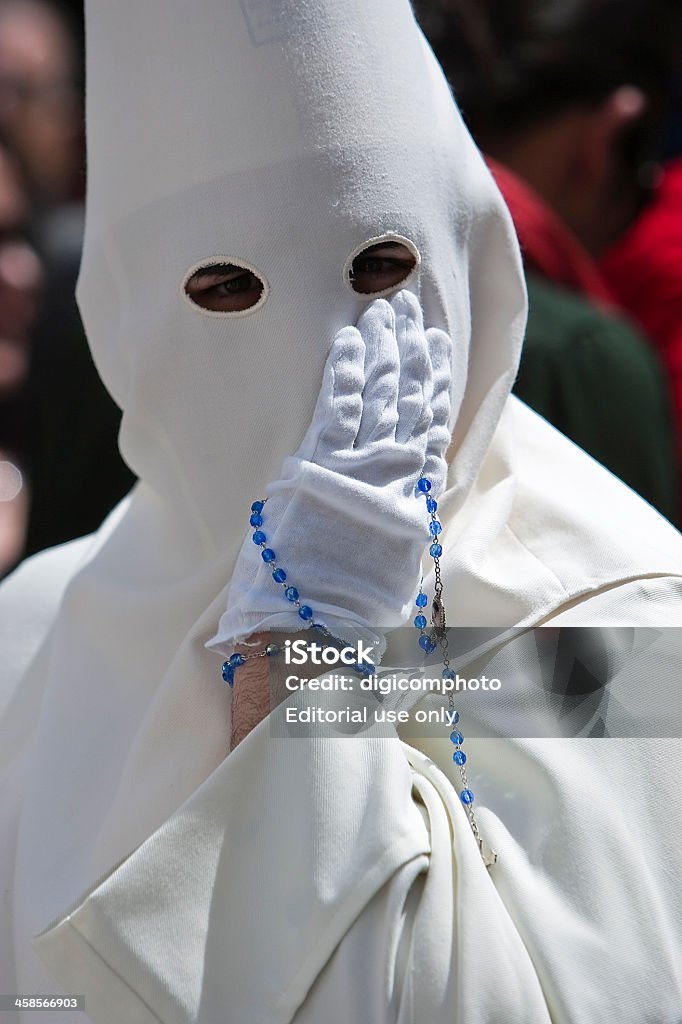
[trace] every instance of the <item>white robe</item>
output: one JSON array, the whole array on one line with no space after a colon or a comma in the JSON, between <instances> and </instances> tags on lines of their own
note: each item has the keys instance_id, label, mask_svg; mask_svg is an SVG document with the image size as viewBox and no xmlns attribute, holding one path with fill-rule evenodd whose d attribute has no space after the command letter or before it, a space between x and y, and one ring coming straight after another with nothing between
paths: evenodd
<instances>
[{"instance_id":1,"label":"white robe","mask_svg":"<svg viewBox=\"0 0 682 1024\"><path fill-rule=\"evenodd\" d=\"M456 792L458 780L448 739L416 740L393 730L369 730L360 738L274 739L267 718L227 757L219 760L185 799L50 920L31 918L31 852L23 846L23 864L12 863L21 818L22 786L49 697L43 690L44 644L66 583L93 545L87 538L34 557L0 588L3 664L0 692L2 891L0 992L86 994L86 1016L97 1024L163 1021L324 1022L501 1024L639 1022L678 1024L682 1016L682 916L680 739L649 738L467 739L480 830L498 853L498 863L486 871ZM572 533L576 547L540 564L566 589L565 601L528 612L524 620L545 625L678 626L682 617L682 566L680 537L647 505L513 399L507 417L516 417L516 498L509 513L507 558L499 558L499 533L492 532L500 574L538 570L537 519ZM543 478L559 502L563 488L603 506L608 494L617 502L619 529L597 572L580 569L580 552L613 524L593 519L591 533L582 537L575 517L535 505L535 521L524 510L534 496L528 481ZM177 717L169 741L178 754L196 739L191 720ZM632 543L645 524L651 571L645 572ZM82 1013L56 1013L57 1024L82 1020ZM641 681L642 717L646 719L648 678ZM84 775L98 773L97 759L79 766ZM42 1021L35 1012L22 1011L16 1022ZM501 459L495 443L483 470ZM604 569L620 559L621 577ZM304 690L290 700L303 704L311 698ZM652 673L664 655L651 653ZM145 753L153 777L154 749ZM600 709L609 733L609 707Z\"/></svg>"}]
</instances>

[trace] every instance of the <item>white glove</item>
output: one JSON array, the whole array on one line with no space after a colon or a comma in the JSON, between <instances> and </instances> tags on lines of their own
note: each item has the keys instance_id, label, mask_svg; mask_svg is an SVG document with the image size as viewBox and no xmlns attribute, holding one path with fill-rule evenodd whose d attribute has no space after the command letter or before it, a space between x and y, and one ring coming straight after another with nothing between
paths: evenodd
<instances>
[{"instance_id":1,"label":"white glove","mask_svg":"<svg viewBox=\"0 0 682 1024\"><path fill-rule=\"evenodd\" d=\"M422 556L431 541L424 495L414 493L421 473L432 482L431 497L440 495L448 471L444 455L450 439L449 427L452 342L442 330L424 329L421 308L413 294L404 289L389 301L374 299L355 327L345 327L336 335L327 360L313 420L297 453L285 459L279 480L267 485L261 527L251 527L242 546L230 585L227 611L221 616L218 632L205 646L228 655L236 641L261 630L296 631L316 622L324 624L333 635L354 646L360 639L376 648L372 660L377 665L385 647L383 628L404 625L413 613ZM284 592L286 587L296 587L300 603L312 609L312 619L305 621ZM265 546L275 552L276 562L265 564L262 547L252 540L257 528L266 536ZM284 585L273 581L274 565L287 572Z\"/></svg>"}]
</instances>

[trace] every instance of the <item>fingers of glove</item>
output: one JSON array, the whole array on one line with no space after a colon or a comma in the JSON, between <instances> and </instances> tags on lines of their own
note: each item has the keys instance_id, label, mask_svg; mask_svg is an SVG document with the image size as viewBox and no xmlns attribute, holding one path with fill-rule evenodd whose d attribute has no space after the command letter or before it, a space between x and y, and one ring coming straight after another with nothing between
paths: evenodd
<instances>
[{"instance_id":1,"label":"fingers of glove","mask_svg":"<svg viewBox=\"0 0 682 1024\"><path fill-rule=\"evenodd\" d=\"M396 331L400 362L400 374L397 409L398 419L396 430L396 441L404 444L413 439L423 441L430 425L432 416L430 403L432 387L432 370L423 323L422 312L417 298L410 292L403 290L393 298L392 304L396 318Z\"/></svg>"},{"instance_id":2,"label":"fingers of glove","mask_svg":"<svg viewBox=\"0 0 682 1024\"><path fill-rule=\"evenodd\" d=\"M428 432L424 475L431 479L438 491L444 486L447 469L444 456L451 438L449 424L451 405L450 399L452 379L452 341L444 331L434 328L426 330L426 339L432 367L433 383L431 402L432 420Z\"/></svg>"},{"instance_id":3,"label":"fingers of glove","mask_svg":"<svg viewBox=\"0 0 682 1024\"><path fill-rule=\"evenodd\" d=\"M362 394L364 383L365 344L359 331L353 327L344 327L337 334L330 350L323 373L322 384L311 424L298 453L300 457L308 460L323 458L326 452L353 447L359 427L362 413Z\"/></svg>"},{"instance_id":4,"label":"fingers of glove","mask_svg":"<svg viewBox=\"0 0 682 1024\"><path fill-rule=\"evenodd\" d=\"M398 383L400 370L398 347L395 330L395 318L393 310L385 299L376 299L365 311L360 318L357 325L365 344L365 358L362 418L355 443L356 448L363 447L372 442L394 437L398 417L397 410Z\"/></svg>"}]
</instances>

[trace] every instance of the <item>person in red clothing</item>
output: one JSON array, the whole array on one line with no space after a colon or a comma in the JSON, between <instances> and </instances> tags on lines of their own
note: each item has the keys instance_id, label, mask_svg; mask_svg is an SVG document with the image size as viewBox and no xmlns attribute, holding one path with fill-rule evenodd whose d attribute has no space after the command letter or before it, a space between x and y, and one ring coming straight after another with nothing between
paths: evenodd
<instances>
[{"instance_id":1,"label":"person in red clothing","mask_svg":"<svg viewBox=\"0 0 682 1024\"><path fill-rule=\"evenodd\" d=\"M682 468L682 158L677 158L665 167L653 199L627 233L605 255L601 262L602 273L618 300L654 342L670 378L675 415L678 457Z\"/></svg>"}]
</instances>

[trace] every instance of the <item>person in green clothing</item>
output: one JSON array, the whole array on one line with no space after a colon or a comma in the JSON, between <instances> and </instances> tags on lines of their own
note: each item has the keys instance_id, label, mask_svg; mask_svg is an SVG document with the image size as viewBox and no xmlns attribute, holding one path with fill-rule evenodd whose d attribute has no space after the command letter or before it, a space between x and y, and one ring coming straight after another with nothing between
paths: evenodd
<instances>
[{"instance_id":1,"label":"person in green clothing","mask_svg":"<svg viewBox=\"0 0 682 1024\"><path fill-rule=\"evenodd\" d=\"M672 466L674 454L670 408L666 400L664 375L654 354L625 319L602 313L595 306L570 290L551 284L536 273L528 272L529 317L520 369L514 389L517 395L674 522L677 512L677 494Z\"/></svg>"},{"instance_id":2,"label":"person in green clothing","mask_svg":"<svg viewBox=\"0 0 682 1024\"><path fill-rule=\"evenodd\" d=\"M644 170L655 151L654 142L672 80L676 45L682 38L682 16L677 0L628 0L607 6L597 0L536 0L531 6L522 0L422 0L416 4L422 26L444 68L472 134L483 151L513 217L523 252L530 302L527 336L514 392L674 522L679 522L680 483L675 458L670 389L651 344L630 324L597 268L596 257L630 224L646 199Z\"/></svg>"}]
</instances>

